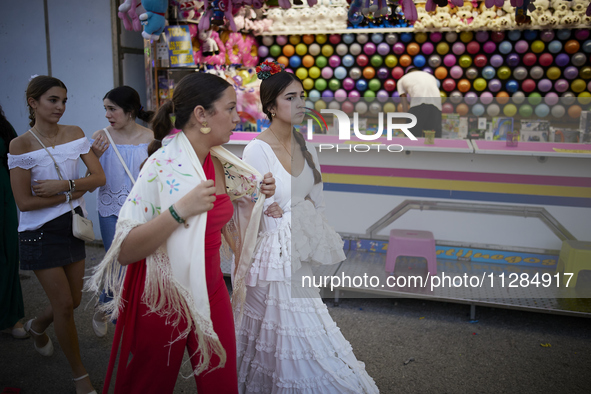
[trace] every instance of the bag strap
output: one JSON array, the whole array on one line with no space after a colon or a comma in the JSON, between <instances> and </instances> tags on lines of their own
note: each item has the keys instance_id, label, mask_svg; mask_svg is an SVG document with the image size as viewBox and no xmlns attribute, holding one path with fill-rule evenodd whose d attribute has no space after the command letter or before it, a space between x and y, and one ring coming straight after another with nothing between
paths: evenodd
<instances>
[{"instance_id":1,"label":"bag strap","mask_svg":"<svg viewBox=\"0 0 591 394\"><path fill-rule=\"evenodd\" d=\"M37 140L45 150L51 158L53 160L54 164L56 170L60 180L63 180L59 167L55 159L48 149L47 148L39 138L32 130L33 129L29 129L29 131ZM73 205L71 201L69 201L70 206L73 214L75 213Z\"/></svg>"},{"instance_id":2,"label":"bag strap","mask_svg":"<svg viewBox=\"0 0 591 394\"><path fill-rule=\"evenodd\" d=\"M131 181L133 185L135 185L135 181L130 171L125 163L116 146L107 128L103 129L108 138L111 145L124 168Z\"/></svg>"}]
</instances>

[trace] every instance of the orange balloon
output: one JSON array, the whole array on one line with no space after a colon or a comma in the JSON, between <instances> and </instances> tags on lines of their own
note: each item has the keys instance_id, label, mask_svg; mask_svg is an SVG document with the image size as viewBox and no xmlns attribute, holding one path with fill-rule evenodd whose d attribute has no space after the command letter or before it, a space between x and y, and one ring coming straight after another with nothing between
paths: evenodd
<instances>
[{"instance_id":1,"label":"orange balloon","mask_svg":"<svg viewBox=\"0 0 591 394\"><path fill-rule=\"evenodd\" d=\"M420 52L420 48L418 44L414 42L409 44L408 45L406 49L408 54L412 56L414 56L416 55Z\"/></svg>"},{"instance_id":2,"label":"orange balloon","mask_svg":"<svg viewBox=\"0 0 591 394\"><path fill-rule=\"evenodd\" d=\"M510 99L509 93L502 91L500 92L498 92L496 96L496 102L501 105L504 105L508 103Z\"/></svg>"},{"instance_id":3,"label":"orange balloon","mask_svg":"<svg viewBox=\"0 0 591 394\"><path fill-rule=\"evenodd\" d=\"M466 79L462 79L457 83L457 87L460 92L465 93L469 91L471 87L471 82Z\"/></svg>"},{"instance_id":4,"label":"orange balloon","mask_svg":"<svg viewBox=\"0 0 591 394\"><path fill-rule=\"evenodd\" d=\"M305 35L302 37L302 41L306 44L309 45L313 43L315 39L314 36L315 35L311 35L307 34L309 35Z\"/></svg>"},{"instance_id":5,"label":"orange balloon","mask_svg":"<svg viewBox=\"0 0 591 394\"><path fill-rule=\"evenodd\" d=\"M460 116L464 116L468 114L469 110L469 108L466 103L461 103L457 105L456 109L456 113L460 115Z\"/></svg>"},{"instance_id":6,"label":"orange balloon","mask_svg":"<svg viewBox=\"0 0 591 394\"><path fill-rule=\"evenodd\" d=\"M570 40L566 42L564 46L565 51L569 54L573 54L577 52L580 48L580 45L578 41L576 40Z\"/></svg>"},{"instance_id":7,"label":"orange balloon","mask_svg":"<svg viewBox=\"0 0 591 394\"><path fill-rule=\"evenodd\" d=\"M441 66L435 70L435 77L438 79L442 80L446 78L448 74L448 72L446 68Z\"/></svg>"},{"instance_id":8,"label":"orange balloon","mask_svg":"<svg viewBox=\"0 0 591 394\"><path fill-rule=\"evenodd\" d=\"M372 67L365 67L362 73L364 78L369 80L375 77L375 69Z\"/></svg>"},{"instance_id":9,"label":"orange balloon","mask_svg":"<svg viewBox=\"0 0 591 394\"><path fill-rule=\"evenodd\" d=\"M287 57L284 56L280 56L277 60L278 63L282 64L287 67L289 65L289 61Z\"/></svg>"},{"instance_id":10,"label":"orange balloon","mask_svg":"<svg viewBox=\"0 0 591 394\"><path fill-rule=\"evenodd\" d=\"M310 55L305 55L302 60L302 63L304 67L309 68L315 65L315 58Z\"/></svg>"},{"instance_id":11,"label":"orange balloon","mask_svg":"<svg viewBox=\"0 0 591 394\"><path fill-rule=\"evenodd\" d=\"M582 110L582 109L580 106L576 105L572 105L568 110L568 115L572 118L580 118Z\"/></svg>"},{"instance_id":12,"label":"orange balloon","mask_svg":"<svg viewBox=\"0 0 591 394\"><path fill-rule=\"evenodd\" d=\"M294 55L295 51L294 45L288 44L283 47L283 54L288 57L290 57Z\"/></svg>"},{"instance_id":13,"label":"orange balloon","mask_svg":"<svg viewBox=\"0 0 591 394\"><path fill-rule=\"evenodd\" d=\"M405 55L400 56L399 61L400 65L403 67L408 67L412 62L412 60L410 56L405 54Z\"/></svg>"}]
</instances>

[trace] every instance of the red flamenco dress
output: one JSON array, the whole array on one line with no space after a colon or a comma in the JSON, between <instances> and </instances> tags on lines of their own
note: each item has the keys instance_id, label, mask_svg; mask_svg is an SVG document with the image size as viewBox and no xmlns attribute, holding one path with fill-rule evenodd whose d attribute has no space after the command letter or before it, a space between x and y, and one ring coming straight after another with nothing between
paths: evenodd
<instances>
[{"instance_id":1,"label":"red flamenco dress","mask_svg":"<svg viewBox=\"0 0 591 394\"><path fill-rule=\"evenodd\" d=\"M112 373L117 355L118 345L121 340L121 352L115 387L115 394L154 393L172 393L179 373L185 348L193 355L197 348L197 338L193 333L180 340L175 340L186 327L186 321L181 322L177 328L166 324L166 318L153 313L148 314L149 308L141 301L146 275L146 260L144 259L128 266L123 289L124 307L117 322L113 345L103 393L108 393ZM210 372L206 371L195 378L198 393L237 393L236 343L233 316L229 296L220 266L221 230L233 215L233 206L227 194L216 195L215 207L208 212L205 236L205 271L213 326L226 353L226 367ZM215 168L209 153L202 166L207 178L215 181ZM218 366L219 358L214 354L211 360L210 369ZM194 370L199 357L198 353L190 359ZM120 360L129 360L131 354L131 360L126 363Z\"/></svg>"}]
</instances>

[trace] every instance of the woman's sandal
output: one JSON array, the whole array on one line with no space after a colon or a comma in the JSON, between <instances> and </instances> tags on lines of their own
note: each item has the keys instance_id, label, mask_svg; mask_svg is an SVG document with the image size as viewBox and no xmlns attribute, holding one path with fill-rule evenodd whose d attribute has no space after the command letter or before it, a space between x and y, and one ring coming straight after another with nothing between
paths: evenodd
<instances>
[{"instance_id":1,"label":"woman's sandal","mask_svg":"<svg viewBox=\"0 0 591 394\"><path fill-rule=\"evenodd\" d=\"M43 356L49 357L53 354L54 348L50 337L48 335L48 341L46 345L42 347L38 347L34 340L34 346L36 351ZM32 322L36 319L32 319L25 323L23 328L27 333L31 333L37 336L45 335L45 329L42 333L38 333L32 329Z\"/></svg>"},{"instance_id":2,"label":"woman's sandal","mask_svg":"<svg viewBox=\"0 0 591 394\"><path fill-rule=\"evenodd\" d=\"M88 375L90 374L86 374L76 378L71 379L75 382L73 383L75 383L84 379L90 376ZM86 393L89 394L97 394L97 391L95 390L91 391L93 392Z\"/></svg>"}]
</instances>

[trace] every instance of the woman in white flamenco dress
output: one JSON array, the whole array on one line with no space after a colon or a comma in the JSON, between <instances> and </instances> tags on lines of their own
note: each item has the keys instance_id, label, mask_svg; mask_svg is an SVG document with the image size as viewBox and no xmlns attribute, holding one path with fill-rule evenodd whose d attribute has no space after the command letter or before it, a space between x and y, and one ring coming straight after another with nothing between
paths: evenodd
<instances>
[{"instance_id":1,"label":"woman in white flamenco dress","mask_svg":"<svg viewBox=\"0 0 591 394\"><path fill-rule=\"evenodd\" d=\"M246 146L242 159L262 173L272 172L276 180L275 196L265 202L266 215L262 216L259 234L251 267L246 277L247 292L244 307L237 320L237 357L239 393L307 394L318 393L378 393L377 386L365 370L364 364L356 359L351 346L332 319L316 288L302 288L302 276L312 276L312 266L334 264L344 260L343 241L327 222L323 214L325 209L317 155L313 146L306 143L302 135L291 131L291 116L304 106L303 89L300 81L293 74L279 72L262 81L261 90L263 109L272 121L271 126Z\"/></svg>"}]
</instances>

